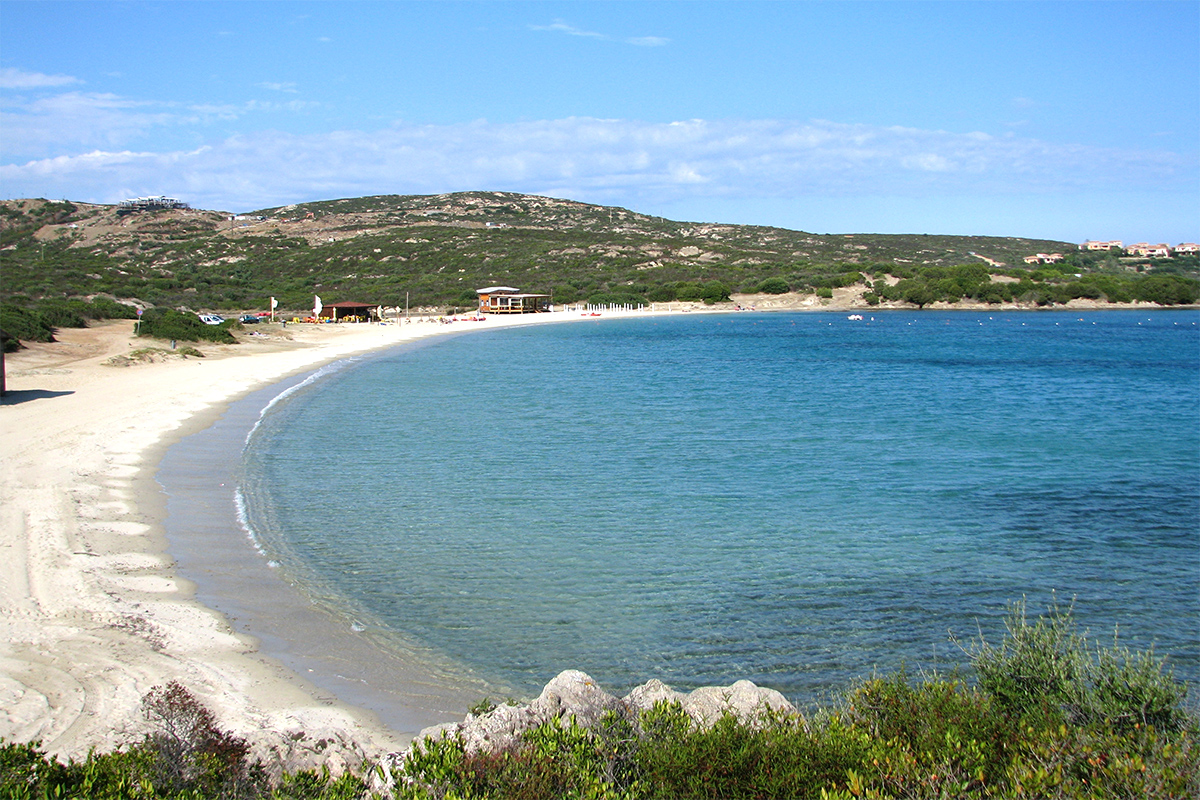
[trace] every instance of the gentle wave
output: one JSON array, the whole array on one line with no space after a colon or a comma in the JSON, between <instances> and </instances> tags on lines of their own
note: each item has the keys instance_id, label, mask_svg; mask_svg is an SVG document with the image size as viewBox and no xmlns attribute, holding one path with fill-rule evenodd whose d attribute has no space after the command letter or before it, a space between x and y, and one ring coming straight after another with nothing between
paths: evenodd
<instances>
[{"instance_id":1,"label":"gentle wave","mask_svg":"<svg viewBox=\"0 0 1200 800\"><path fill-rule=\"evenodd\" d=\"M264 418L279 404L287 400L303 390L312 386L325 379L338 373L362 360L361 355L344 359L322 366L298 383L283 390L269 400L260 411L258 418L247 432L243 446L248 447L254 435L259 428Z\"/></svg>"}]
</instances>

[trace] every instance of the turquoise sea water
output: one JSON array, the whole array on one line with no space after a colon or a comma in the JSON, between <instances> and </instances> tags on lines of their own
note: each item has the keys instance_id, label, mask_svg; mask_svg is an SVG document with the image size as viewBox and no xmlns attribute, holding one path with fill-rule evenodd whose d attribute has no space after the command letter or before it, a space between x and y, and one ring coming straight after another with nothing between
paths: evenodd
<instances>
[{"instance_id":1,"label":"turquoise sea water","mask_svg":"<svg viewBox=\"0 0 1200 800\"><path fill-rule=\"evenodd\" d=\"M512 693L534 693L561 668L582 668L615 693L655 676L681 689L748 678L802 701L875 669L951 668L966 661L949 636L999 638L1007 602L1026 596L1033 612L1057 598L1104 642L1118 625L1122 643L1169 655L1179 677L1200 680L1200 312L877 312L860 322L827 313L707 315L576 322L436 338L352 363L272 404L248 440L241 479L246 521L267 557L354 630L422 645Z\"/></svg>"}]
</instances>

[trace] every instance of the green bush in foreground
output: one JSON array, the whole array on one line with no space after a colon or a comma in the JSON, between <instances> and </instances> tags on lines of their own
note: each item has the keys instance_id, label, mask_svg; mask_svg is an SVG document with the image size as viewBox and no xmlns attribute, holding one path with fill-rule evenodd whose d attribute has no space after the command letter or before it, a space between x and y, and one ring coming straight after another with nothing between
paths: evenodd
<instances>
[{"instance_id":1,"label":"green bush in foreground","mask_svg":"<svg viewBox=\"0 0 1200 800\"><path fill-rule=\"evenodd\" d=\"M980 681L973 687L957 676L910 679L905 673L866 680L849 690L837 707L818 710L810 715L766 713L750 724L727 715L706 728L698 725L676 704L661 704L635 717L611 713L590 730L568 721L552 721L526 733L520 745L499 752L467 753L461 739L419 743L393 773L393 796L407 800L468 800L472 798L585 798L623 800L670 798L1037 798L1192 798L1200 796L1200 757L1196 716L1183 708L1185 690L1152 654L1093 646L1075 630L1069 609L1029 622L1021 602L1011 608L1005 640L995 648L979 640L970 655ZM44 756L34 744L0 743L0 798L84 797L111 800L130 798L267 798L347 800L372 796L364 779L350 772L338 777L311 770L290 772L273 782L248 756L244 741L216 729L212 716L180 686L153 689L143 703L159 730L125 750L64 764Z\"/></svg>"},{"instance_id":2,"label":"green bush in foreground","mask_svg":"<svg viewBox=\"0 0 1200 800\"><path fill-rule=\"evenodd\" d=\"M1194 721L1182 710L1187 691L1151 652L1134 653L1116 644L1111 648L1090 644L1086 635L1077 632L1070 608L1064 611L1054 604L1049 615L1028 623L1024 601L1010 607L1005 640L996 648L980 640L972 651L972 664L978 674L980 688L994 698L1006 714L1045 723L1103 723L1125 732L1135 726L1177 731Z\"/></svg>"},{"instance_id":3,"label":"green bush in foreground","mask_svg":"<svg viewBox=\"0 0 1200 800\"><path fill-rule=\"evenodd\" d=\"M696 725L677 705L660 705L633 720L610 715L601 727L587 731L571 723L550 722L526 734L523 746L499 753L467 753L461 741L430 742L412 752L401 771L404 798L831 798L1187 798L1200 796L1200 751L1196 747L1197 719L1183 707L1186 691L1152 654L1090 646L1086 636L1076 633L1071 614L1052 607L1050 615L1029 623L1022 602L1011 608L1007 633L999 648L980 641L970 655L980 683L972 687L958 677L931 677L914 683L904 674L864 681L847 694L840 708L820 710L810 716L767 714L751 725L726 716L707 729Z\"/></svg>"}]
</instances>

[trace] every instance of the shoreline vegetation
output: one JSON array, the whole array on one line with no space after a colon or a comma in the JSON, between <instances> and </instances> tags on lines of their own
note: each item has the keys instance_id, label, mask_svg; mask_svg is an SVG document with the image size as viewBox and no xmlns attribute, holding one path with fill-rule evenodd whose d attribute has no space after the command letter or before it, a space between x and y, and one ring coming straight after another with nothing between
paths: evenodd
<instances>
[{"instance_id":1,"label":"shoreline vegetation","mask_svg":"<svg viewBox=\"0 0 1200 800\"><path fill-rule=\"evenodd\" d=\"M327 769L270 768L252 756L246 740L220 729L210 711L177 682L152 688L141 705L153 729L127 748L62 763L31 744L0 743L0 787L8 798L83 796L97 800L136 798L408 798L412 800L491 798L823 798L1186 798L1200 794L1200 716L1184 705L1187 691L1152 653L1094 644L1076 630L1071 610L1052 605L1047 614L1029 621L1024 600L1011 605L1005 637L998 646L979 639L964 646L978 681L969 684L961 675L874 676L846 689L837 704L800 711L777 694L744 681L682 695L653 680L620 699L604 693L584 672L564 671L529 705L479 703L462 723L425 730L407 750L333 774Z\"/></svg>"}]
</instances>

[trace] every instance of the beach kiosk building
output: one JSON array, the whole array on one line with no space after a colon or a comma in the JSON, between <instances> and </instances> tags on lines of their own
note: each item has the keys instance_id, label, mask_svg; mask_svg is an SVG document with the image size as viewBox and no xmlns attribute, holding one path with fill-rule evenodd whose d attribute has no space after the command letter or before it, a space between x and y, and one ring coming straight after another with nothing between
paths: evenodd
<instances>
[{"instance_id":1,"label":"beach kiosk building","mask_svg":"<svg viewBox=\"0 0 1200 800\"><path fill-rule=\"evenodd\" d=\"M323 305L319 314L319 318L328 319L335 322L346 320L361 321L366 321L370 319L372 309L376 308L379 304L369 304L347 301Z\"/></svg>"},{"instance_id":2,"label":"beach kiosk building","mask_svg":"<svg viewBox=\"0 0 1200 800\"><path fill-rule=\"evenodd\" d=\"M494 286L476 290L479 296L479 312L484 313L535 313L546 312L550 310L550 296L543 294L522 293L514 287Z\"/></svg>"}]
</instances>

